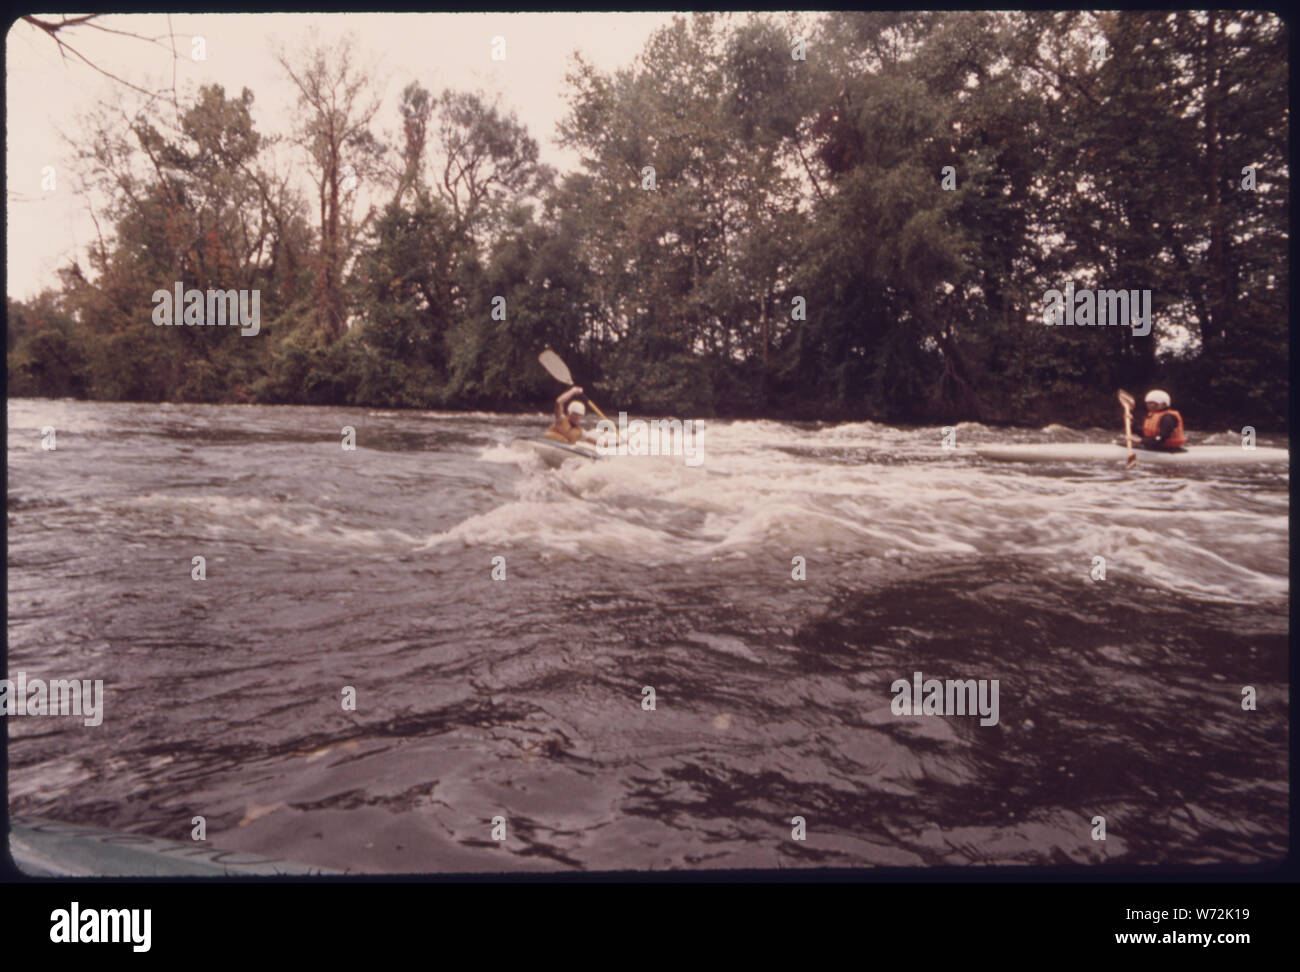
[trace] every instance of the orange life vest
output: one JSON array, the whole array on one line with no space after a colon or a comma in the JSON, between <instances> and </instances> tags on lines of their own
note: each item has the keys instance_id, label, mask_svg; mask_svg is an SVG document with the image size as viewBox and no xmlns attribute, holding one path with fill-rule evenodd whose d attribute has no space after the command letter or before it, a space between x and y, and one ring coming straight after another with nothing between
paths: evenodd
<instances>
[{"instance_id":1,"label":"orange life vest","mask_svg":"<svg viewBox=\"0 0 1300 972\"><path fill-rule=\"evenodd\" d=\"M1177 421L1176 427L1171 435L1163 441L1163 445L1168 448L1181 448L1186 442L1182 417L1180 413L1172 409L1166 409L1161 411L1148 414L1143 421L1142 436L1149 438L1157 438L1160 433L1160 420L1166 415L1172 415Z\"/></svg>"},{"instance_id":2,"label":"orange life vest","mask_svg":"<svg viewBox=\"0 0 1300 972\"><path fill-rule=\"evenodd\" d=\"M581 440L583 436L583 430L572 425L566 417L562 422L555 423L546 432L545 437L558 441L574 444Z\"/></svg>"}]
</instances>

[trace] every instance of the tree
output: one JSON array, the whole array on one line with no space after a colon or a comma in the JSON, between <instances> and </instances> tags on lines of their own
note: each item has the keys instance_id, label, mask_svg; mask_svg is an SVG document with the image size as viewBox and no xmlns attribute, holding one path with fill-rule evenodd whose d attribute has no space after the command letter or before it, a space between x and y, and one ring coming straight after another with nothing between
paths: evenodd
<instances>
[{"instance_id":1,"label":"tree","mask_svg":"<svg viewBox=\"0 0 1300 972\"><path fill-rule=\"evenodd\" d=\"M481 93L460 92L447 89L437 101L438 132L441 157L437 189L454 214L456 230L478 245L490 244L490 235L498 228L509 204L518 199L536 196L549 184L554 174L539 162L539 146L512 112L506 115L496 105L487 103Z\"/></svg>"},{"instance_id":2,"label":"tree","mask_svg":"<svg viewBox=\"0 0 1300 972\"><path fill-rule=\"evenodd\" d=\"M343 40L332 47L309 42L296 64L284 50L275 58L297 89L302 114L292 139L308 155L313 166L309 174L317 190L319 247L314 260L316 273L314 315L319 336L328 341L339 338L346 330L348 314L342 284L359 238L370 215L359 221L354 218L355 191L360 180L379 176L384 148L369 130L381 102L371 92L372 82L367 73L355 64L356 50L352 40Z\"/></svg>"}]
</instances>

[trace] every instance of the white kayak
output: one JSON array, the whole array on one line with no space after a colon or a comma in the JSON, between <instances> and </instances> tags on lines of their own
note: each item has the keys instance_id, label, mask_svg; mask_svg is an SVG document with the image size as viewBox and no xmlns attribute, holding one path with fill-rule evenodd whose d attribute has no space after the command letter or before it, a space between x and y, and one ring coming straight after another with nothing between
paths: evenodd
<instances>
[{"instance_id":1,"label":"white kayak","mask_svg":"<svg viewBox=\"0 0 1300 972\"><path fill-rule=\"evenodd\" d=\"M1261 447L1246 449L1239 446L1191 446L1182 452L1165 452L1135 448L1139 466L1146 464L1184 466L1217 465L1252 466L1289 464L1289 451L1281 448ZM976 447L975 452L983 458L996 461L1035 462L1111 462L1123 464L1127 456L1127 450L1123 445L1082 443L1048 443L1044 444L1022 444Z\"/></svg>"},{"instance_id":2,"label":"white kayak","mask_svg":"<svg viewBox=\"0 0 1300 972\"><path fill-rule=\"evenodd\" d=\"M218 876L339 873L335 870L262 857L258 855L220 850L205 841L177 841L37 818L11 817L8 849L17 867L27 875L63 877L124 876Z\"/></svg>"},{"instance_id":3,"label":"white kayak","mask_svg":"<svg viewBox=\"0 0 1300 972\"><path fill-rule=\"evenodd\" d=\"M549 468L557 468L567 460L578 458L589 460L596 460L600 458L594 449L572 445L544 438L530 438L518 437L513 440L515 445L530 448Z\"/></svg>"}]
</instances>

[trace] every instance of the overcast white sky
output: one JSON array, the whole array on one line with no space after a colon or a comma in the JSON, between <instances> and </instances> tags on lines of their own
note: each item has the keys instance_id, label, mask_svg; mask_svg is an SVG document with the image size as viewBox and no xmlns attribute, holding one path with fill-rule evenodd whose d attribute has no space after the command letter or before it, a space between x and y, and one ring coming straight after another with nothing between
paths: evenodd
<instances>
[{"instance_id":1,"label":"overcast white sky","mask_svg":"<svg viewBox=\"0 0 1300 972\"><path fill-rule=\"evenodd\" d=\"M309 28L316 26L323 43L354 34L364 64L373 64L385 99L375 125L379 133L398 130L396 107L402 88L414 79L435 93L447 87L499 93L503 109L514 110L541 147L543 160L565 171L576 167L577 157L554 144L556 125L566 111L564 78L575 50L604 71L631 64L655 28L671 22L672 13L541 13L533 14L247 14L107 15L96 22L102 26L164 40L166 48L82 26L68 30L67 37L81 54L104 69L148 90L170 85L173 65L168 34L175 32L180 59L175 62L177 86L182 96L206 83L221 83L231 97L247 86L255 93L254 124L264 134L289 131L296 95L271 55L276 46L299 50ZM60 133L78 136L77 118L103 99L114 100L118 86L71 55L65 60L48 35L18 20L6 36L6 79L8 256L7 294L23 300L58 282L54 272L75 254L82 258L95 232L84 201L73 190ZM42 190L42 169L53 164L58 184L53 192ZM506 38L506 60L491 60L492 37ZM191 37L204 38L207 60L191 60Z\"/></svg>"}]
</instances>

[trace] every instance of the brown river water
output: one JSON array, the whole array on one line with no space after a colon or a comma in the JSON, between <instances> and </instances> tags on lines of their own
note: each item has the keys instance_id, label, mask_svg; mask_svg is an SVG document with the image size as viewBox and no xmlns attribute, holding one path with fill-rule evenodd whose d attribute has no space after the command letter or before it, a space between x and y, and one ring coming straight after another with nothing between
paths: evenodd
<instances>
[{"instance_id":1,"label":"brown river water","mask_svg":"<svg viewBox=\"0 0 1300 972\"><path fill-rule=\"evenodd\" d=\"M1276 862L1288 851L1288 470L999 464L980 460L969 447L987 442L1111 441L1114 430L1009 430L962 424L949 451L938 428L708 421L698 466L676 456L577 459L553 470L512 439L544 429L545 417L332 408L8 401L8 677L103 680L101 724L70 716L7 717L9 811L183 840L203 815L211 845L357 873L998 865L1174 866ZM996 715L896 712L915 674L997 686ZM356 450L341 448L343 426L356 429ZM192 579L193 557L205 558L205 580ZM1193 440L1232 445L1226 433Z\"/></svg>"}]
</instances>

